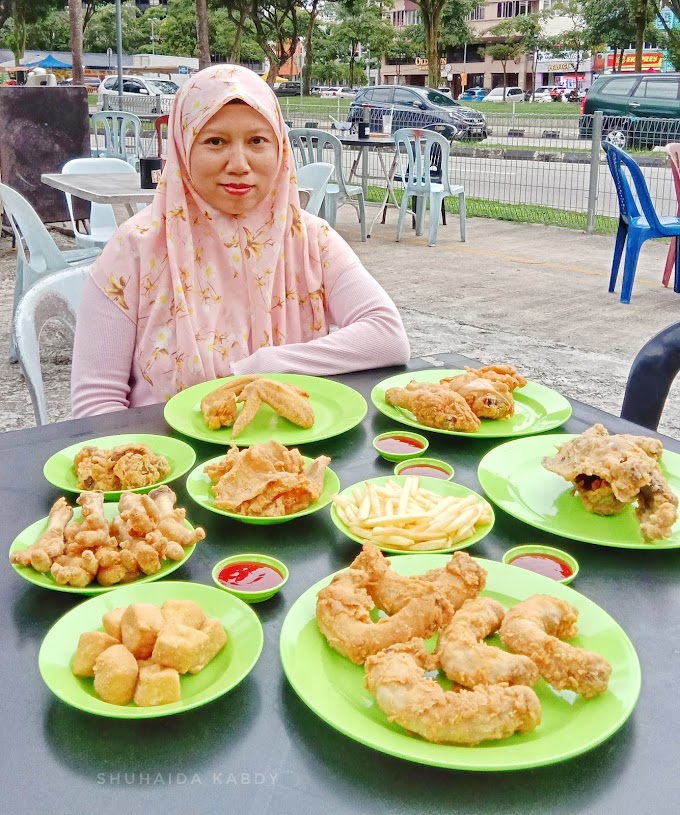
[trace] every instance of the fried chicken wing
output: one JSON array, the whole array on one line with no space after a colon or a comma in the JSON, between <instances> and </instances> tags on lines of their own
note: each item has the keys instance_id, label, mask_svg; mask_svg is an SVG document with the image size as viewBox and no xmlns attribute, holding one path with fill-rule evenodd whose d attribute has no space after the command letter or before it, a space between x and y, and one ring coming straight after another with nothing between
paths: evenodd
<instances>
[{"instance_id":1,"label":"fried chicken wing","mask_svg":"<svg viewBox=\"0 0 680 815\"><path fill-rule=\"evenodd\" d=\"M367 689L376 696L377 703L390 720L432 742L473 746L483 741L506 738L516 732L525 733L534 729L541 721L541 706L535 692L525 685L507 686L501 685L481 686L471 690L444 691L437 681L425 677L424 672L432 669L435 660L425 649L422 640L414 639L409 642L394 645L367 659L365 682Z\"/></svg>"},{"instance_id":2,"label":"fried chicken wing","mask_svg":"<svg viewBox=\"0 0 680 815\"><path fill-rule=\"evenodd\" d=\"M291 385L265 378L261 378L247 385L236 400L243 403L243 407L233 425L232 438L236 438L254 418L263 403L267 404L277 413L292 423L304 428L312 427L314 422L314 413L307 393Z\"/></svg>"},{"instance_id":3,"label":"fried chicken wing","mask_svg":"<svg viewBox=\"0 0 680 815\"><path fill-rule=\"evenodd\" d=\"M503 642L512 652L528 656L536 665L542 677L556 689L567 689L581 694L586 698L591 698L607 689L612 668L608 661L600 655L571 645L561 640L573 638L577 632L578 610L565 601L548 595L536 595L508 609L501 625L500 636Z\"/></svg>"},{"instance_id":4,"label":"fried chicken wing","mask_svg":"<svg viewBox=\"0 0 680 815\"><path fill-rule=\"evenodd\" d=\"M222 427L230 427L234 424L237 413L236 397L240 394L246 386L260 378L260 375L246 375L229 381L208 394L201 401L201 410L207 425L211 430L216 430Z\"/></svg>"},{"instance_id":5,"label":"fried chicken wing","mask_svg":"<svg viewBox=\"0 0 680 815\"><path fill-rule=\"evenodd\" d=\"M394 387L387 390L385 394L385 399L388 404L410 411L419 423L429 427L440 429L464 432L473 432L480 426L480 420L469 406L464 397L447 387L429 385L429 387L419 387L415 389Z\"/></svg>"},{"instance_id":6,"label":"fried chicken wing","mask_svg":"<svg viewBox=\"0 0 680 815\"><path fill-rule=\"evenodd\" d=\"M479 376L474 372L440 380L443 384L463 397L475 415L482 418L501 420L514 415L515 403L510 389L502 380L493 380Z\"/></svg>"}]
</instances>

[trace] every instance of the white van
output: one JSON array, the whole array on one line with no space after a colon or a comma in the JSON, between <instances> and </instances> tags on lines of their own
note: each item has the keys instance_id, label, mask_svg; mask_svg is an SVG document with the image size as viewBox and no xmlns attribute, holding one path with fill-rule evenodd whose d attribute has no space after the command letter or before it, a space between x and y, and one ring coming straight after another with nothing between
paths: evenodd
<instances>
[{"instance_id":1,"label":"white van","mask_svg":"<svg viewBox=\"0 0 680 815\"><path fill-rule=\"evenodd\" d=\"M483 99L484 102L502 102L523 101L524 97L524 92L520 87L505 87L505 100L503 97L503 87L497 87L491 90Z\"/></svg>"}]
</instances>

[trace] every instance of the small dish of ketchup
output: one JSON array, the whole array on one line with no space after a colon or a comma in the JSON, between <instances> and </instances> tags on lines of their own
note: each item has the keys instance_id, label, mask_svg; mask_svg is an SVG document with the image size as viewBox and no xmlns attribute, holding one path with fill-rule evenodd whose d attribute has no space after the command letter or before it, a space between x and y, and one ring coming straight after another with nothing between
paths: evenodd
<instances>
[{"instance_id":1,"label":"small dish of ketchup","mask_svg":"<svg viewBox=\"0 0 680 815\"><path fill-rule=\"evenodd\" d=\"M564 584L570 583L576 576L579 570L579 564L575 558L562 550L537 544L527 544L510 549L503 555L502 562L537 573Z\"/></svg>"},{"instance_id":2,"label":"small dish of ketchup","mask_svg":"<svg viewBox=\"0 0 680 815\"><path fill-rule=\"evenodd\" d=\"M214 583L220 588L231 593L248 603L257 603L268 599L278 592L287 581L289 574L287 567L280 560L266 555L256 554L245 554L227 557L218 562L213 569L212 576Z\"/></svg>"},{"instance_id":3,"label":"small dish of ketchup","mask_svg":"<svg viewBox=\"0 0 680 815\"><path fill-rule=\"evenodd\" d=\"M419 476L437 478L443 480L452 480L454 473L454 468L445 461L432 458L423 458L410 459L400 462L395 465L394 471L395 475L408 476Z\"/></svg>"},{"instance_id":4,"label":"small dish of ketchup","mask_svg":"<svg viewBox=\"0 0 680 815\"><path fill-rule=\"evenodd\" d=\"M373 444L374 449L387 461L399 462L422 455L430 445L427 438L417 433L399 430L381 434L375 437Z\"/></svg>"}]
</instances>

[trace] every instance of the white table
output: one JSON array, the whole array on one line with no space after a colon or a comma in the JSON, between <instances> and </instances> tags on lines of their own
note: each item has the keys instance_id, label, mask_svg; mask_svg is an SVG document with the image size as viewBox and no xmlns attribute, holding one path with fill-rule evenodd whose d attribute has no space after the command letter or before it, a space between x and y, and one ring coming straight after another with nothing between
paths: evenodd
<instances>
[{"instance_id":1,"label":"white table","mask_svg":"<svg viewBox=\"0 0 680 815\"><path fill-rule=\"evenodd\" d=\"M156 189L141 189L140 174L122 173L66 174L41 174L41 181L47 185L91 202L112 205L119 224L137 212L137 204L150 204L153 200Z\"/></svg>"}]
</instances>

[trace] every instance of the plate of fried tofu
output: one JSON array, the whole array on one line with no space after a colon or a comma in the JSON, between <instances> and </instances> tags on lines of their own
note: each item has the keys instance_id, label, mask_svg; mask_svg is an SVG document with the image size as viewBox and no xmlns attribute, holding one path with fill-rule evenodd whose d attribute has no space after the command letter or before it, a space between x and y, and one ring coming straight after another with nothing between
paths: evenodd
<instances>
[{"instance_id":1,"label":"plate of fried tofu","mask_svg":"<svg viewBox=\"0 0 680 815\"><path fill-rule=\"evenodd\" d=\"M263 645L263 631L259 619L249 606L237 598L214 587L193 583L169 581L157 584L129 585L111 594L100 595L77 606L57 621L46 635L39 653L39 670L48 688L63 702L88 713L114 718L137 719L173 715L207 704L229 691L247 676L257 662Z\"/></svg>"}]
</instances>

